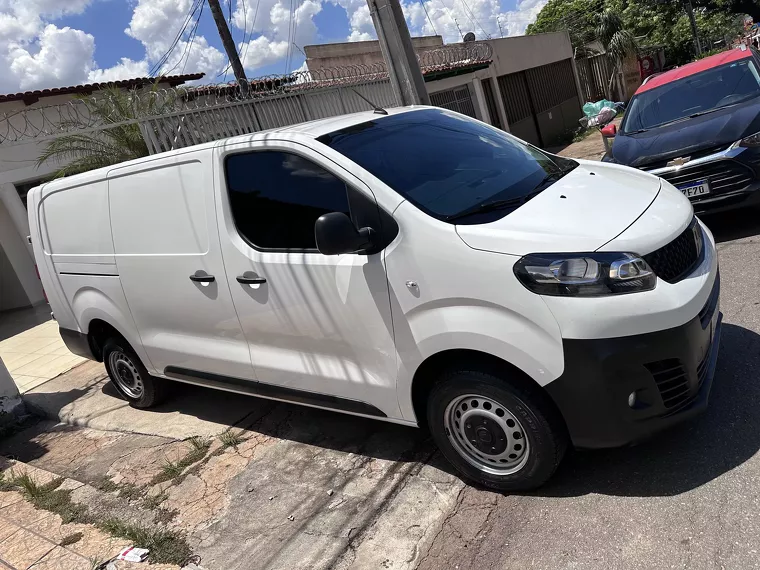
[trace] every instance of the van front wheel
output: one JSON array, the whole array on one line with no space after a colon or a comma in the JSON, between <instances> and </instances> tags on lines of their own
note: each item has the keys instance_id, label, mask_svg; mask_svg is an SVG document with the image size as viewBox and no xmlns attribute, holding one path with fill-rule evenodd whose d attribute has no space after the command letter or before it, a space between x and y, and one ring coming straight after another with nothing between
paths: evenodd
<instances>
[{"instance_id":1,"label":"van front wheel","mask_svg":"<svg viewBox=\"0 0 760 570\"><path fill-rule=\"evenodd\" d=\"M142 409L149 408L159 403L164 399L166 392L166 383L162 380L151 376L138 357L127 343L120 339L110 338L103 346L103 361L111 381L121 396L125 398L133 407Z\"/></svg>"},{"instance_id":2,"label":"van front wheel","mask_svg":"<svg viewBox=\"0 0 760 570\"><path fill-rule=\"evenodd\" d=\"M448 373L434 386L429 398L427 412L428 426L441 451L457 470L468 479L480 485L503 491L529 490L540 486L551 477L563 457L566 447L566 437L561 421L546 400L531 391L525 390L489 373L471 370L456 370Z\"/></svg>"}]
</instances>

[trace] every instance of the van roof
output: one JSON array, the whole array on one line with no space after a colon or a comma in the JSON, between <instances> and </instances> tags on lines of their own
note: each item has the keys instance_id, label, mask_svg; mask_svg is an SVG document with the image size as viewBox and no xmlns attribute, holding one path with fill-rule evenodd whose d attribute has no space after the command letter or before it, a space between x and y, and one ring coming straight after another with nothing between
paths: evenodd
<instances>
[{"instance_id":1,"label":"van roof","mask_svg":"<svg viewBox=\"0 0 760 570\"><path fill-rule=\"evenodd\" d=\"M64 178L57 179L43 184L42 186L55 188L72 187L93 182L104 179L109 171L116 167L130 165L157 158L161 158L184 153L190 150L199 150L224 145L270 138L275 134L300 136L316 139L322 135L386 116L372 111L364 111L355 113L314 120L307 122L275 128L180 148L175 150L159 153L112 165ZM386 109L388 115L394 115L429 108L425 106L408 106Z\"/></svg>"}]
</instances>

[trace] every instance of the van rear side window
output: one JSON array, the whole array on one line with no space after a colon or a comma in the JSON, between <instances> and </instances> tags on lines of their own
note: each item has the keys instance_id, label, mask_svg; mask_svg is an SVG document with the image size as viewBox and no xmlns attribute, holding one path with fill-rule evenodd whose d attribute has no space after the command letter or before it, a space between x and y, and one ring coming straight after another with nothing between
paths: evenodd
<instances>
[{"instance_id":1,"label":"van rear side window","mask_svg":"<svg viewBox=\"0 0 760 570\"><path fill-rule=\"evenodd\" d=\"M316 250L314 227L316 220L325 213L342 212L350 216L347 190L344 182L320 166L305 158L292 153L276 151L259 151L230 155L225 162L227 182L232 213L238 230L244 238L256 247L264 249Z\"/></svg>"}]
</instances>

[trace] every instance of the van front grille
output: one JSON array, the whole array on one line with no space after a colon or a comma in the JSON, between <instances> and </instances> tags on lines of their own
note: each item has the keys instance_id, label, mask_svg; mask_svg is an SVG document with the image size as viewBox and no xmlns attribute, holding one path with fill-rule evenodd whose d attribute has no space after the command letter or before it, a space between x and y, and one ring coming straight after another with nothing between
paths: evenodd
<instances>
[{"instance_id":1,"label":"van front grille","mask_svg":"<svg viewBox=\"0 0 760 570\"><path fill-rule=\"evenodd\" d=\"M661 248L643 256L644 259L658 277L671 284L678 282L691 273L701 262L704 248L702 231L694 217L688 227L676 238Z\"/></svg>"}]
</instances>

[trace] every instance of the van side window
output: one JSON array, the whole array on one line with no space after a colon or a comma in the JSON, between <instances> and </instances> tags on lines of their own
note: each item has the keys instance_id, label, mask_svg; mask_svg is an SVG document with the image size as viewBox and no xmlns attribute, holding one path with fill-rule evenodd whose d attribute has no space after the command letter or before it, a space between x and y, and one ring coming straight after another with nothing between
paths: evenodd
<instances>
[{"instance_id":1,"label":"van side window","mask_svg":"<svg viewBox=\"0 0 760 570\"><path fill-rule=\"evenodd\" d=\"M332 212L342 212L350 216L347 188L344 182L320 166L296 154L278 151L259 151L231 155L225 160L226 177L233 218L240 234L256 247L267 249L277 249L316 250L314 231L315 222L321 215Z\"/></svg>"}]
</instances>

